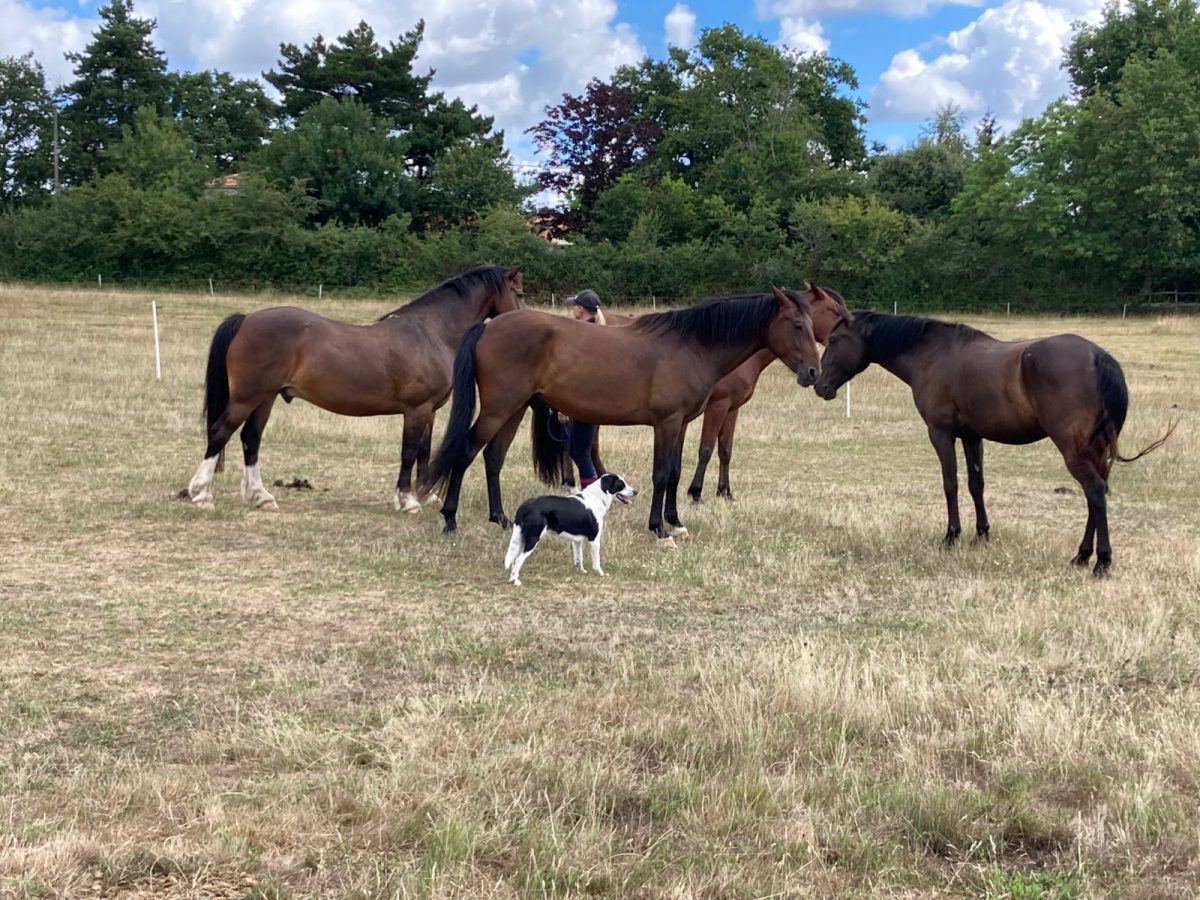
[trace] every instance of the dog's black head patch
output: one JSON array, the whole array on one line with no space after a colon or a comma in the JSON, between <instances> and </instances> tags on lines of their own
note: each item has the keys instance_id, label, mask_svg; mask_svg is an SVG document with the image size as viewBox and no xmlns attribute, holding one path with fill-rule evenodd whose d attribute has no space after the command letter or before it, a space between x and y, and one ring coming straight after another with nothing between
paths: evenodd
<instances>
[{"instance_id":1,"label":"dog's black head patch","mask_svg":"<svg viewBox=\"0 0 1200 900\"><path fill-rule=\"evenodd\" d=\"M619 501L624 504L630 503L637 493L621 476L610 473L601 477L601 487L604 492L612 495Z\"/></svg>"}]
</instances>

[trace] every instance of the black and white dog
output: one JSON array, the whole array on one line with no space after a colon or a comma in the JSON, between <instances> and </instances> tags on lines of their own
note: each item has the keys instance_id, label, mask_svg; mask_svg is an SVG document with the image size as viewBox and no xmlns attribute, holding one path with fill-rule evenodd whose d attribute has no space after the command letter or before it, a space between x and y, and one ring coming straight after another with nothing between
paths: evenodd
<instances>
[{"instance_id":1,"label":"black and white dog","mask_svg":"<svg viewBox=\"0 0 1200 900\"><path fill-rule=\"evenodd\" d=\"M583 543L589 543L593 568L598 575L603 576L600 559L600 543L605 517L614 498L623 504L629 504L638 493L617 474L604 475L584 489L569 496L548 495L529 499L522 503L516 513L512 536L503 566L510 574L509 581L515 585L520 586L519 572L547 529L571 542L573 562L576 568L584 572Z\"/></svg>"}]
</instances>

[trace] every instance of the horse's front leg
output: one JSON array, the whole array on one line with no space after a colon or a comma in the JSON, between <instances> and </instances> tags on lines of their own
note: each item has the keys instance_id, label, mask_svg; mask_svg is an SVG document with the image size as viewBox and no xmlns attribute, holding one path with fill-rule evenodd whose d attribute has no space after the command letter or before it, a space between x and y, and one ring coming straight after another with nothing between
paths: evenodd
<instances>
[{"instance_id":1,"label":"horse's front leg","mask_svg":"<svg viewBox=\"0 0 1200 900\"><path fill-rule=\"evenodd\" d=\"M656 424L654 429L653 488L648 527L664 546L674 548L674 541L663 528L663 505L670 477L674 449L673 445L679 430L679 419L675 419Z\"/></svg>"},{"instance_id":2,"label":"horse's front leg","mask_svg":"<svg viewBox=\"0 0 1200 900\"><path fill-rule=\"evenodd\" d=\"M948 518L948 528L943 541L946 546L954 545L961 533L961 527L958 504L958 490L955 447L955 438L951 430L929 425L928 430L929 438L938 456L941 465Z\"/></svg>"},{"instance_id":3,"label":"horse's front leg","mask_svg":"<svg viewBox=\"0 0 1200 900\"><path fill-rule=\"evenodd\" d=\"M964 438L962 440L968 473L968 489L974 503L977 529L976 542L988 541L990 527L984 501L983 451L982 438Z\"/></svg>"},{"instance_id":4,"label":"horse's front leg","mask_svg":"<svg viewBox=\"0 0 1200 900\"><path fill-rule=\"evenodd\" d=\"M680 424L678 433L675 439L670 458L671 468L666 492L664 513L667 522L671 527L669 533L671 537L683 539L688 538L688 530L679 520L677 508L677 499L679 482L681 477L682 453L687 427L687 422Z\"/></svg>"},{"instance_id":5,"label":"horse's front leg","mask_svg":"<svg viewBox=\"0 0 1200 900\"><path fill-rule=\"evenodd\" d=\"M398 511L408 513L420 512L421 504L412 488L412 476L414 465L419 458L422 441L431 423L429 415L413 411L405 412L402 438L401 461L394 498L394 508Z\"/></svg>"}]
</instances>

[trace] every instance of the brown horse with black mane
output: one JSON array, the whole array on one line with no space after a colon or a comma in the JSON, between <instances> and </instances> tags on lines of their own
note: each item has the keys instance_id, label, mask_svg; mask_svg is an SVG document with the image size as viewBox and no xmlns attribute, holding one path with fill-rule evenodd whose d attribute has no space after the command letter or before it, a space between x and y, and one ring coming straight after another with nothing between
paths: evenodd
<instances>
[{"instance_id":1,"label":"brown horse with black mane","mask_svg":"<svg viewBox=\"0 0 1200 900\"><path fill-rule=\"evenodd\" d=\"M714 449L718 452L720 467L717 496L733 500L728 475L739 408L751 400L762 372L778 358L770 349L762 349L716 383L705 406L698 451L698 462L688 493L694 502L700 503L706 470ZM845 308L844 298L835 290L806 283L804 295L810 305L814 337L818 343L823 344ZM572 463L564 442L561 453L564 485L574 485ZM601 475L605 472L599 451L600 428L597 428L592 453L593 464ZM607 325L627 325L636 321L636 317L610 313L606 314Z\"/></svg>"},{"instance_id":2,"label":"brown horse with black mane","mask_svg":"<svg viewBox=\"0 0 1200 900\"><path fill-rule=\"evenodd\" d=\"M808 302L801 295L776 289L771 293L713 300L686 309L644 316L623 327L600 327L541 312L523 310L471 328L464 337L455 362L453 399L447 430L422 487L447 486L442 511L446 533L453 534L463 473L484 445L491 520L507 525L499 495L499 471L528 404L535 408L533 436L537 471L550 484L560 474L559 451L547 427L550 406L576 419L601 425L652 425L655 434L653 496L648 527L662 540L687 533L677 517L676 498L685 425L701 412L714 383L758 350L767 346L796 373L800 386L813 385L820 367ZM481 410L473 425L476 386ZM664 514L672 532L663 529Z\"/></svg>"},{"instance_id":3,"label":"brown horse with black mane","mask_svg":"<svg viewBox=\"0 0 1200 900\"><path fill-rule=\"evenodd\" d=\"M777 358L768 348L755 354L740 366L720 380L713 389L704 411L696 469L687 493L695 503L701 501L706 471L714 449L718 452L719 466L717 496L733 501L730 483L730 465L735 432L739 411L754 395L758 381L762 374ZM813 332L817 343L825 344L831 331L846 310L844 300L836 290L807 283L804 292L812 310Z\"/></svg>"},{"instance_id":4,"label":"brown horse with black mane","mask_svg":"<svg viewBox=\"0 0 1200 900\"><path fill-rule=\"evenodd\" d=\"M1083 538L1073 564L1086 567L1095 549L1097 560L1092 574L1106 576L1112 560L1106 505L1108 475L1114 461L1131 462L1161 446L1174 429L1131 458L1118 453L1118 438L1128 410L1128 391L1121 367L1108 352L1080 336L1065 334L1030 341L1004 342L968 326L915 317L858 311L846 315L830 334L816 391L824 399L833 400L839 387L875 362L908 384L941 464L948 514L947 545L955 543L960 533L955 441L962 440L968 472L968 485L976 510L977 540L987 540L989 524L984 504L983 439L1009 444L1029 444L1049 437L1061 453L1069 472L1081 484L1087 500L1088 516Z\"/></svg>"},{"instance_id":5,"label":"brown horse with black mane","mask_svg":"<svg viewBox=\"0 0 1200 900\"><path fill-rule=\"evenodd\" d=\"M521 269L482 265L451 279L366 327L335 321L296 307L279 307L226 317L214 333L208 359L204 401L208 438L204 458L187 490L193 502L208 509L213 505L213 475L221 470L226 443L240 426L246 467L241 489L243 499L263 509L277 509L259 474L258 453L262 435L278 395L288 402L297 397L338 414L355 416L404 415L401 461L395 496L396 509L413 512L421 508L411 489L411 473L415 462L419 477L428 464L435 411L450 397L453 358L461 337L473 323L524 307Z\"/></svg>"}]
</instances>

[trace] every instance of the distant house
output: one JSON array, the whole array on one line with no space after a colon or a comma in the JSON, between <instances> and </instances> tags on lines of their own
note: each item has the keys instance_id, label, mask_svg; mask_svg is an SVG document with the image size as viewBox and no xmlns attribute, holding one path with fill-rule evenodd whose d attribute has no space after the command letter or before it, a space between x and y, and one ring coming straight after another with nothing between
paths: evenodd
<instances>
[{"instance_id":1,"label":"distant house","mask_svg":"<svg viewBox=\"0 0 1200 900\"><path fill-rule=\"evenodd\" d=\"M562 210L543 206L526 219L529 226L537 236L554 245L563 246L572 243L567 239L572 233L577 231L580 223L578 213L568 210Z\"/></svg>"},{"instance_id":2,"label":"distant house","mask_svg":"<svg viewBox=\"0 0 1200 900\"><path fill-rule=\"evenodd\" d=\"M206 190L226 194L237 194L240 189L241 173L232 173L217 177L206 182Z\"/></svg>"}]
</instances>

